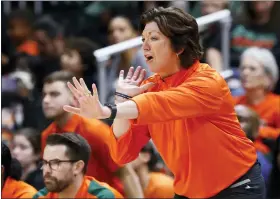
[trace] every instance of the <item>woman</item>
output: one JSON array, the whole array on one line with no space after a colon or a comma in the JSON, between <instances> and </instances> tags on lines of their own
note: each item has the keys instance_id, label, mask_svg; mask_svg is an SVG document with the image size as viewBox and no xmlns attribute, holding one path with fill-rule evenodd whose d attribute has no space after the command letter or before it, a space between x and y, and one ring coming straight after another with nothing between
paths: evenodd
<instances>
[{"instance_id":1,"label":"woman","mask_svg":"<svg viewBox=\"0 0 280 199\"><path fill-rule=\"evenodd\" d=\"M174 194L173 183L174 183L174 179L166 174L165 174L160 171L163 166L161 162L159 162L159 158L153 146L152 142L150 142L142 148L140 154L135 160L128 164L136 174L135 176L139 181L141 185L145 198L172 198ZM129 174L133 176L133 173Z\"/></svg>"},{"instance_id":2,"label":"woman","mask_svg":"<svg viewBox=\"0 0 280 199\"><path fill-rule=\"evenodd\" d=\"M113 159L120 164L126 164L137 158L141 149L151 138L164 161L174 175L174 184L175 198L238 198L255 199L264 198L264 182L253 143L247 139L238 122L234 109L233 99L225 81L213 68L198 61L202 55L201 48L199 42L198 26L194 18L190 15L177 8L160 8L152 8L141 16L141 25L143 40L143 48L147 63L151 71L157 73L138 86L138 76L143 77L143 71L138 68L133 75L132 69L124 81L122 71L121 71L116 91L116 105L102 105L99 101L96 87L93 83L93 95L87 90L83 81L73 78L75 86L68 82L68 87L79 102L80 107L65 106L63 110L91 118L107 118L114 119L111 134L105 135Z\"/></svg>"},{"instance_id":3,"label":"woman","mask_svg":"<svg viewBox=\"0 0 280 199\"><path fill-rule=\"evenodd\" d=\"M17 159L20 163L22 167L22 171L21 180L26 182L34 187L38 190L44 188L44 184L42 172L38 166L38 163L40 159L41 148L40 141L40 135L35 129L31 128L23 128L25 129L20 129L15 135L13 139L12 146L12 153L13 157Z\"/></svg>"},{"instance_id":4,"label":"woman","mask_svg":"<svg viewBox=\"0 0 280 199\"><path fill-rule=\"evenodd\" d=\"M92 83L97 81L97 70L96 60L93 59L92 52L99 48L97 46L94 42L86 38L70 38L65 41L65 52L61 55L60 59L61 69L63 70L72 72L75 76L80 78L82 77L84 78L87 85L91 85Z\"/></svg>"},{"instance_id":5,"label":"woman","mask_svg":"<svg viewBox=\"0 0 280 199\"><path fill-rule=\"evenodd\" d=\"M115 83L118 78L118 74L121 69L126 71L132 66L141 66L147 69L147 65L145 62L145 58L141 49L137 48L133 48L123 52L119 54L113 55L108 65L108 76L107 74L109 85L108 83L109 89L108 87L109 94L107 98L109 102L114 102ZM116 44L137 37L137 33L133 26L131 22L127 17L117 16L110 21L109 28L109 35L108 39L110 44Z\"/></svg>"},{"instance_id":6,"label":"woman","mask_svg":"<svg viewBox=\"0 0 280 199\"><path fill-rule=\"evenodd\" d=\"M262 121L262 128L260 134L268 138L276 139L280 132L280 96L272 93L272 89L273 90L279 78L279 70L275 59L273 55L269 50L263 48L253 47L245 50L241 56L240 70L240 74L242 86L245 91L245 95L236 98L236 104L241 104L245 105L249 107L258 113Z\"/></svg>"},{"instance_id":7,"label":"woman","mask_svg":"<svg viewBox=\"0 0 280 199\"><path fill-rule=\"evenodd\" d=\"M274 9L277 2L273 1L249 1L245 2L241 2L240 9L242 11L237 18L233 16L233 22L230 29L230 58L229 62L231 67L236 68L240 65L240 56L247 48L255 46L268 49L272 51L275 57L279 57L279 50L280 40L279 29L277 25L279 16L278 17L277 9ZM218 35L214 38L209 47L211 47L215 53L211 53L208 58L209 63L216 63L215 68L222 68L221 63L216 61L222 59L221 49L222 45L221 30Z\"/></svg>"}]
</instances>

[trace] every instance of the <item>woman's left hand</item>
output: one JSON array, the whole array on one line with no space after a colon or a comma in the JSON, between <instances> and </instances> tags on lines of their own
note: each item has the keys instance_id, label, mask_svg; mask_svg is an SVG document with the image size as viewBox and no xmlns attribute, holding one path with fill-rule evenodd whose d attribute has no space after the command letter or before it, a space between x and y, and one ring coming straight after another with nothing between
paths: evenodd
<instances>
[{"instance_id":1,"label":"woman's left hand","mask_svg":"<svg viewBox=\"0 0 280 199\"><path fill-rule=\"evenodd\" d=\"M116 92L118 92L129 96L132 97L136 96L144 92L154 85L155 84L151 82L140 86L140 85L143 81L145 77L145 73L146 73L145 69L142 69L141 66L138 66L134 72L134 70L133 66L132 68L131 66L126 77L125 79L124 76L124 72L122 69L120 72L119 77L116 88Z\"/></svg>"},{"instance_id":2,"label":"woman's left hand","mask_svg":"<svg viewBox=\"0 0 280 199\"><path fill-rule=\"evenodd\" d=\"M92 89L93 93L90 92L87 87L83 79L81 77L80 82L74 76L73 81L74 85L72 85L69 81L67 84L68 87L75 98L78 102L80 107L76 106L65 105L63 108L65 111L85 117L90 118L104 119L109 117L110 115L110 111L107 107L102 105L99 100L98 93L97 89L95 84L92 85Z\"/></svg>"}]
</instances>

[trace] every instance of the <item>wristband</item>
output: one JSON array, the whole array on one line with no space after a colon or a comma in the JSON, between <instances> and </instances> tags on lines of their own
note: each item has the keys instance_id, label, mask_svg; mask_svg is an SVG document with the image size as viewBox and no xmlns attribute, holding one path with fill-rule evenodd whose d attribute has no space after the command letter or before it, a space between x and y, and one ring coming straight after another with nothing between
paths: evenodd
<instances>
[{"instance_id":1,"label":"wristband","mask_svg":"<svg viewBox=\"0 0 280 199\"><path fill-rule=\"evenodd\" d=\"M124 93L115 92L115 95L126 99L130 99L133 97L123 94Z\"/></svg>"},{"instance_id":2,"label":"wristband","mask_svg":"<svg viewBox=\"0 0 280 199\"><path fill-rule=\"evenodd\" d=\"M111 114L109 118L106 119L114 120L116 116L117 112L117 108L115 104L111 104L107 103L103 105L107 106L111 111Z\"/></svg>"}]
</instances>

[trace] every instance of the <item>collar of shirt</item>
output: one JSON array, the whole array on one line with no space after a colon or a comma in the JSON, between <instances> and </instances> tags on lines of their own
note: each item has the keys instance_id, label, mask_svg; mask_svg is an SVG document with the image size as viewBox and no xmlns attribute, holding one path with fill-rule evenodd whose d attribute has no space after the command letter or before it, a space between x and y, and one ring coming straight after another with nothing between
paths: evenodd
<instances>
[{"instance_id":1,"label":"collar of shirt","mask_svg":"<svg viewBox=\"0 0 280 199\"><path fill-rule=\"evenodd\" d=\"M62 128L58 127L56 123L54 121L51 125L51 129L55 129L55 132L59 133L64 132L76 132L79 124L80 124L81 118L80 116L73 114L67 122Z\"/></svg>"},{"instance_id":2,"label":"collar of shirt","mask_svg":"<svg viewBox=\"0 0 280 199\"><path fill-rule=\"evenodd\" d=\"M169 87L175 87L179 85L189 76L194 72L197 70L200 65L200 64L199 60L196 60L192 66L187 69L183 68L179 71L176 73L170 76L163 79L159 74L155 74L152 78L151 76L150 82L152 82L157 83L157 84L162 86L163 85Z\"/></svg>"}]
</instances>

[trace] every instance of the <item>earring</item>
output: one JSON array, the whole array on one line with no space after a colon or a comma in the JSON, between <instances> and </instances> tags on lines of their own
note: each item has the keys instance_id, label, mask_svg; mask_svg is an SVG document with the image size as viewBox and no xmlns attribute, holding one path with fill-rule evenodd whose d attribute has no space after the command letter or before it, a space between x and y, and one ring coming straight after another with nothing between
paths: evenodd
<instances>
[{"instance_id":1,"label":"earring","mask_svg":"<svg viewBox=\"0 0 280 199\"><path fill-rule=\"evenodd\" d=\"M179 59L179 55L176 53L177 58Z\"/></svg>"}]
</instances>

